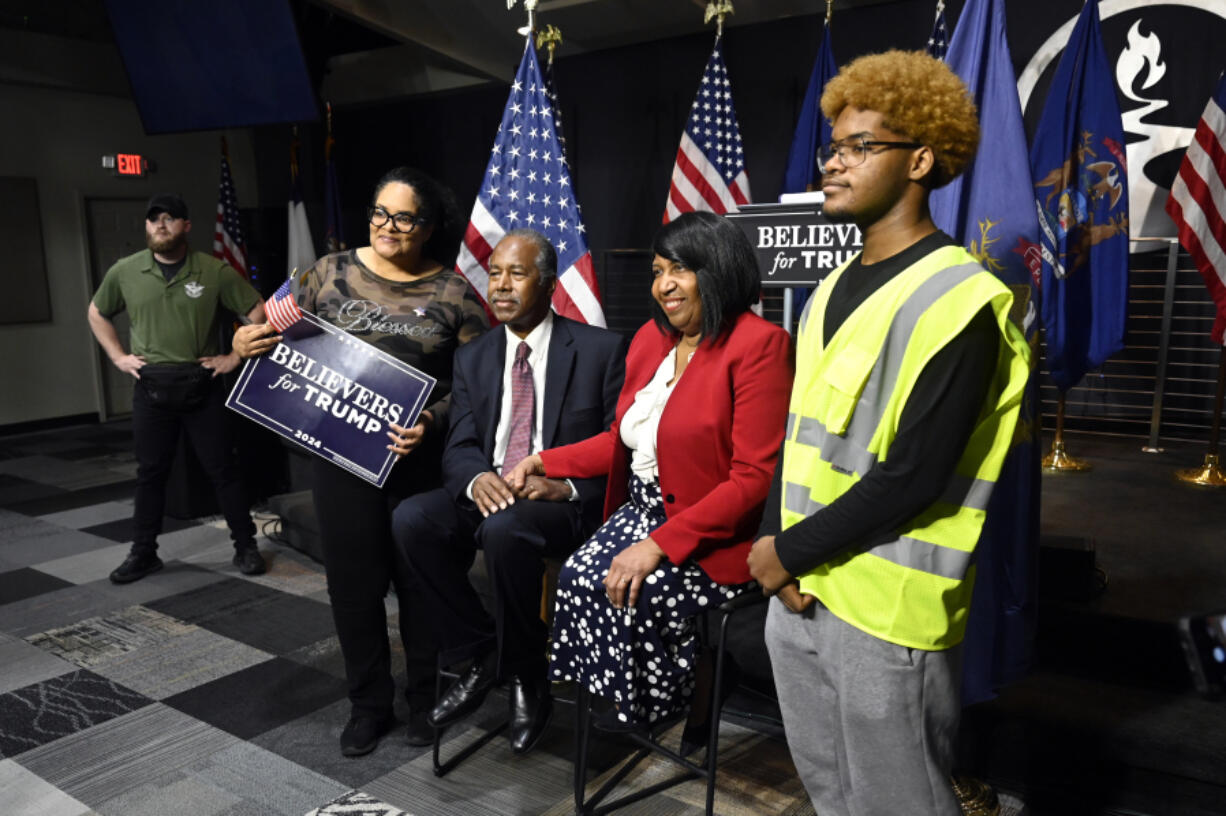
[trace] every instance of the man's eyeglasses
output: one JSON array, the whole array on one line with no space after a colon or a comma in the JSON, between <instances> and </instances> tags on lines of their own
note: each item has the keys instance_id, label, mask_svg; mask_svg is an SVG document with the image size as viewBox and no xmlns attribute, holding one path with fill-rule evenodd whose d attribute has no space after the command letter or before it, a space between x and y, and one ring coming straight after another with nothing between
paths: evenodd
<instances>
[{"instance_id":1,"label":"man's eyeglasses","mask_svg":"<svg viewBox=\"0 0 1226 816\"><path fill-rule=\"evenodd\" d=\"M378 206L368 207L367 214L369 223L376 227L381 227L391 221L392 229L397 232L410 233L416 229L430 225L430 219L407 211L393 214Z\"/></svg>"},{"instance_id":2,"label":"man's eyeglasses","mask_svg":"<svg viewBox=\"0 0 1226 816\"><path fill-rule=\"evenodd\" d=\"M147 220L149 224L157 226L164 225L169 226L175 221L180 219L166 212L162 212L148 216Z\"/></svg>"},{"instance_id":3,"label":"man's eyeglasses","mask_svg":"<svg viewBox=\"0 0 1226 816\"><path fill-rule=\"evenodd\" d=\"M851 168L863 164L871 148L879 147L887 149L896 148L916 149L925 145L914 142L900 142L869 140L862 137L854 137L839 141L831 142L821 147L818 152L818 158L823 168L836 155L845 168Z\"/></svg>"}]
</instances>

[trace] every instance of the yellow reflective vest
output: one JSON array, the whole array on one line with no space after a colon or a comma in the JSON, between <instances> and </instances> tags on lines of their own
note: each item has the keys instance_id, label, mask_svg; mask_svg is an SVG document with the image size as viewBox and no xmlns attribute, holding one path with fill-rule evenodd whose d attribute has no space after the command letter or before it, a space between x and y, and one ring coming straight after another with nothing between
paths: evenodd
<instances>
[{"instance_id":1,"label":"yellow reflective vest","mask_svg":"<svg viewBox=\"0 0 1226 816\"><path fill-rule=\"evenodd\" d=\"M797 336L796 372L783 454L782 529L789 527L835 501L879 461L887 460L907 398L926 363L964 328L985 305L991 305L1002 335L995 378L973 433L941 498L883 543L862 543L799 577L801 591L816 596L834 615L876 637L912 648L939 650L958 644L964 635L974 581L974 553L992 490L1010 446L1029 370L1029 348L1020 330L1008 319L1013 293L961 247L947 246L931 252L874 292L847 319L825 346L823 324L829 297L846 264L825 279L807 305Z\"/></svg>"}]
</instances>

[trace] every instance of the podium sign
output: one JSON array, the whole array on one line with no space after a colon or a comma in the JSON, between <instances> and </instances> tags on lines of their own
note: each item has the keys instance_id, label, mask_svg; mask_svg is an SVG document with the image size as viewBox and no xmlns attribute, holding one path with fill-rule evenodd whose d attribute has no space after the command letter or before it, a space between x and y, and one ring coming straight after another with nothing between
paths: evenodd
<instances>
[{"instance_id":1,"label":"podium sign","mask_svg":"<svg viewBox=\"0 0 1226 816\"><path fill-rule=\"evenodd\" d=\"M859 229L852 223L835 223L824 217L819 203L797 204L751 204L740 207L739 211L725 216L744 231L756 251L762 285L775 287L814 286L833 270L848 260L862 248L862 239Z\"/></svg>"},{"instance_id":2,"label":"podium sign","mask_svg":"<svg viewBox=\"0 0 1226 816\"><path fill-rule=\"evenodd\" d=\"M360 339L306 312L301 318L282 333L283 340L268 353L247 361L226 403L229 408L381 488L398 457L387 449L389 422L408 427L414 425L436 380Z\"/></svg>"}]
</instances>

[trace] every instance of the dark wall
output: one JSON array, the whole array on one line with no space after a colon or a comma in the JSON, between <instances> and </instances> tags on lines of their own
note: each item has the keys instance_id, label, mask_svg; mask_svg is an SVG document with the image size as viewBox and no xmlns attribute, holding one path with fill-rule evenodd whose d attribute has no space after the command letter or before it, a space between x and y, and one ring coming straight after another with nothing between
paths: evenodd
<instances>
[{"instance_id":1,"label":"dark wall","mask_svg":"<svg viewBox=\"0 0 1226 816\"><path fill-rule=\"evenodd\" d=\"M710 32L558 59L555 72L575 191L583 210L589 243L600 272L605 250L648 247L660 221L679 137L714 38ZM453 188L465 218L479 187L508 92L507 85L493 83L476 89L335 111L336 157L350 245L366 241L363 211L377 177L400 162L422 167ZM724 39L725 55L744 145L753 201L776 200L791 137L821 34L822 17L816 14L728 29ZM1201 12L1167 6L1156 13L1142 10L1103 21L1111 59L1119 52L1126 27L1143 15L1147 24L1178 28L1190 54L1163 54L1173 67L1156 91L1171 86L1196 102L1179 116L1192 125L1217 75L1217 68L1198 70L1188 62L1222 62L1209 44L1226 22ZM934 0L901 0L835 12L832 33L836 62L841 65L862 54L894 48L924 48L933 24ZM1044 41L1080 11L1083 0L1007 0L1008 36L1017 75ZM303 185L315 236L323 235L322 134L320 126L300 127L303 144ZM285 160L261 168L261 201L283 201L289 192ZM257 135L258 156L286 156L289 130L280 126ZM1055 63L1036 87L1026 119L1035 118ZM946 6L951 36L964 1L952 0Z\"/></svg>"},{"instance_id":2,"label":"dark wall","mask_svg":"<svg viewBox=\"0 0 1226 816\"><path fill-rule=\"evenodd\" d=\"M713 32L558 59L555 72L572 175L595 261L600 266L604 250L647 247L660 222L678 140L714 38ZM377 178L387 169L402 162L426 169L455 190L465 218L477 193L508 92L507 85L492 84L478 89L335 111L336 158L346 216L345 231L352 245L366 241L362 213ZM729 29L725 35L725 56L745 148L754 201L776 199L788 148L821 31L821 18L816 15ZM836 55L840 63L859 53L891 47L919 48L928 40L933 8L929 2L903 2L838 13ZM323 211L322 176L304 170L304 188L316 235L322 235L323 225L313 223ZM260 155L284 155L289 140L282 129L270 135ZM315 127L300 128L304 151L322 156L322 143ZM264 185L284 185L285 171L279 167L261 179L261 200L279 200Z\"/></svg>"}]
</instances>

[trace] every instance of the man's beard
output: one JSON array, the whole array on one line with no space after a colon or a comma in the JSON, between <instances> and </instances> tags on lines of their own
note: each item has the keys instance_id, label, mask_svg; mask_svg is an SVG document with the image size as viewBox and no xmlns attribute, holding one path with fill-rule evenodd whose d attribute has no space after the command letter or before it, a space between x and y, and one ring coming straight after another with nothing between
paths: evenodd
<instances>
[{"instance_id":1,"label":"man's beard","mask_svg":"<svg viewBox=\"0 0 1226 816\"><path fill-rule=\"evenodd\" d=\"M147 247L152 251L156 253L163 254L173 253L183 246L186 242L186 235L160 237L153 235L147 233L146 238Z\"/></svg>"}]
</instances>

